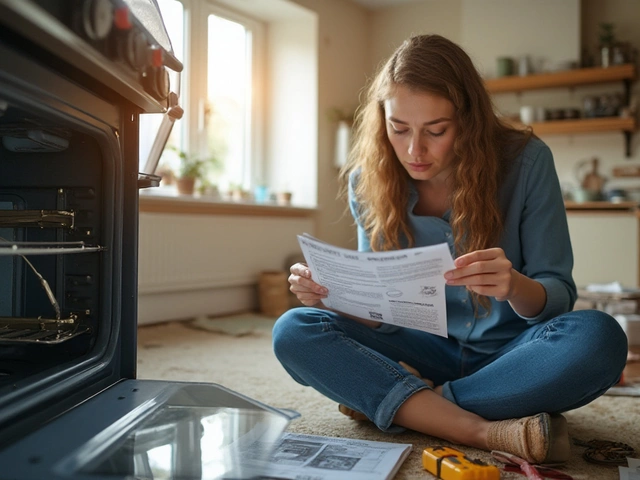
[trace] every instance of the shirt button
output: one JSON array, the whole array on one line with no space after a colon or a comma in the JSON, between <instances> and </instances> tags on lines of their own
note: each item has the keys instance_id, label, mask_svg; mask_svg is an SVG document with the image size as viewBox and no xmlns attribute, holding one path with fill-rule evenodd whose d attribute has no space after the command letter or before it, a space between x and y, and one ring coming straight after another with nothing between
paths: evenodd
<instances>
[{"instance_id":1,"label":"shirt button","mask_svg":"<svg viewBox=\"0 0 640 480\"><path fill-rule=\"evenodd\" d=\"M461 302L462 304L466 304L467 303L467 299L462 299Z\"/></svg>"},{"instance_id":2,"label":"shirt button","mask_svg":"<svg viewBox=\"0 0 640 480\"><path fill-rule=\"evenodd\" d=\"M451 237L451 233L447 232L446 234L445 232L445 237L447 238Z\"/></svg>"},{"instance_id":3,"label":"shirt button","mask_svg":"<svg viewBox=\"0 0 640 480\"><path fill-rule=\"evenodd\" d=\"M468 328L470 328L472 324L470 323L472 322L468 322L464 325Z\"/></svg>"}]
</instances>

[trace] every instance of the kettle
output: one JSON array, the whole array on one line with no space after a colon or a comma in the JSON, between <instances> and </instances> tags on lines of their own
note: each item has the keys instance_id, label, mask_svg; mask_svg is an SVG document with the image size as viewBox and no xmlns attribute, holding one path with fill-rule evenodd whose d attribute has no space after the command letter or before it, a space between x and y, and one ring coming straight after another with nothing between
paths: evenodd
<instances>
[{"instance_id":1,"label":"kettle","mask_svg":"<svg viewBox=\"0 0 640 480\"><path fill-rule=\"evenodd\" d=\"M575 168L575 173L579 186L574 193L574 200L578 202L587 201L596 201L602 199L602 191L607 179L598 173L599 159L595 157L590 159L579 161Z\"/></svg>"}]
</instances>

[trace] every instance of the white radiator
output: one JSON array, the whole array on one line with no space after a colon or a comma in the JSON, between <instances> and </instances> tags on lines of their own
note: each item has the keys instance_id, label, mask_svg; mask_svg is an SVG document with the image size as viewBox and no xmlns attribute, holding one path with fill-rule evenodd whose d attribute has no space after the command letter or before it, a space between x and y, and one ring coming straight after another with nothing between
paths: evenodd
<instances>
[{"instance_id":1,"label":"white radiator","mask_svg":"<svg viewBox=\"0 0 640 480\"><path fill-rule=\"evenodd\" d=\"M255 308L257 304L256 286L260 271L286 269L286 258L300 252L296 235L305 232L314 234L314 219L295 217L268 217L140 213L138 320L140 324L189 318L201 315L221 314Z\"/></svg>"}]
</instances>

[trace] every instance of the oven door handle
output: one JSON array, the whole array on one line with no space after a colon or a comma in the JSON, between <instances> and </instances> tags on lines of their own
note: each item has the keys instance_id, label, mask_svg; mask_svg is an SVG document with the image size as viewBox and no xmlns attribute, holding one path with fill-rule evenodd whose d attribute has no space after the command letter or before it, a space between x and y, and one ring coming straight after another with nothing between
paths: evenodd
<instances>
[{"instance_id":1,"label":"oven door handle","mask_svg":"<svg viewBox=\"0 0 640 480\"><path fill-rule=\"evenodd\" d=\"M153 187L158 187L160 184L161 176L153 174L139 172L138 175L138 182L137 180L138 189Z\"/></svg>"}]
</instances>

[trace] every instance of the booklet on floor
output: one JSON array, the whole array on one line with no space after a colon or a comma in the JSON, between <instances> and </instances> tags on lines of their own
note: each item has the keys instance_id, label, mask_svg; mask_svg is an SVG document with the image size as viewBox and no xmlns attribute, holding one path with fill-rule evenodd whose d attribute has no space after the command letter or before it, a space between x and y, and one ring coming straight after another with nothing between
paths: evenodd
<instances>
[{"instance_id":1,"label":"booklet on floor","mask_svg":"<svg viewBox=\"0 0 640 480\"><path fill-rule=\"evenodd\" d=\"M268 462L255 465L257 471L261 471L260 479L285 479L342 480L389 480L393 478L413 448L411 444L392 443L291 433L285 433L276 444ZM251 459L250 448L245 457Z\"/></svg>"}]
</instances>

